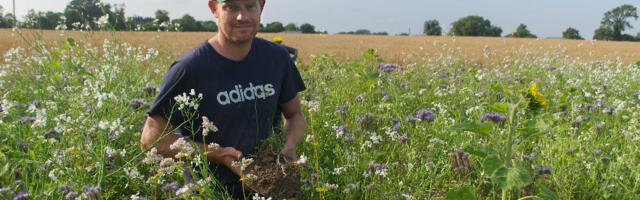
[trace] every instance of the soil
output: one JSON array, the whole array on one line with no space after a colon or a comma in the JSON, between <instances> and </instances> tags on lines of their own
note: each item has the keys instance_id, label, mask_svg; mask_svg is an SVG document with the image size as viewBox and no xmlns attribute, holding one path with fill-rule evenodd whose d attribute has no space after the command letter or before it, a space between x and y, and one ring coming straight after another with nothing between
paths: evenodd
<instances>
[{"instance_id":1,"label":"soil","mask_svg":"<svg viewBox=\"0 0 640 200\"><path fill-rule=\"evenodd\" d=\"M300 189L302 184L300 180L300 172L297 165L292 162L287 162L281 154L278 161L278 154L267 151L263 151L256 156L253 163L245 170L244 174L252 174L258 176L257 180L248 180L244 181L245 185L263 196L270 197L277 199L293 198L301 193Z\"/></svg>"}]
</instances>

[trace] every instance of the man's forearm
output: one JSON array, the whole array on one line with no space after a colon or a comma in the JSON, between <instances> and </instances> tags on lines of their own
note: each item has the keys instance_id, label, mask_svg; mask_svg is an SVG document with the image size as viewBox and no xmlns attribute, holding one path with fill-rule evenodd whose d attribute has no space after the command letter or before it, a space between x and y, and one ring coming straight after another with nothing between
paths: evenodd
<instances>
[{"instance_id":1,"label":"man's forearm","mask_svg":"<svg viewBox=\"0 0 640 200\"><path fill-rule=\"evenodd\" d=\"M302 139L304 135L304 132L306 128L306 122L302 114L300 113L295 115L294 115L287 119L285 119L285 130L287 134L286 137L286 141L285 145L291 145L296 146Z\"/></svg>"}]
</instances>

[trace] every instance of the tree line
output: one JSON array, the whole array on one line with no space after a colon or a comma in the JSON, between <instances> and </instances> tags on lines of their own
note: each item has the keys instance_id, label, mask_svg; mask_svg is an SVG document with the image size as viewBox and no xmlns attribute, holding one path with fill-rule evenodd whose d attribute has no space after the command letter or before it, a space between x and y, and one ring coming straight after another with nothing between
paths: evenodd
<instances>
[{"instance_id":1,"label":"tree line","mask_svg":"<svg viewBox=\"0 0 640 200\"><path fill-rule=\"evenodd\" d=\"M104 3L100 0L72 0L66 7L63 12L41 11L29 10L25 16L23 21L18 21L9 13L4 14L4 9L0 5L0 28L11 28L15 26L22 28L31 28L55 30L100 30L135 31L218 31L218 27L215 21L211 20L201 21L188 14L176 19L171 19L167 10L157 10L154 17L136 16L125 17L124 5L112 4ZM284 26L279 22L275 22L265 25L261 24L259 32L276 32L291 31L305 33L316 33L315 26L306 22L298 27L295 23L290 23Z\"/></svg>"},{"instance_id":2,"label":"tree line","mask_svg":"<svg viewBox=\"0 0 640 200\"><path fill-rule=\"evenodd\" d=\"M636 7L631 5L623 5L606 12L601 21L601 26L595 30L593 39L598 40L627 41L640 41L640 33L635 36L621 33L628 28L633 28L629 21L631 19L638 20L638 12ZM490 21L480 16L466 16L452 23L452 27L447 34L454 36L481 36L500 37L502 33L502 28L492 25ZM423 31L423 35L442 35L442 29L437 20L433 19L424 22ZM534 38L538 37L530 31L525 24L520 24L513 33L509 33L504 37ZM566 39L584 39L576 28L569 27L562 33L562 37Z\"/></svg>"}]
</instances>

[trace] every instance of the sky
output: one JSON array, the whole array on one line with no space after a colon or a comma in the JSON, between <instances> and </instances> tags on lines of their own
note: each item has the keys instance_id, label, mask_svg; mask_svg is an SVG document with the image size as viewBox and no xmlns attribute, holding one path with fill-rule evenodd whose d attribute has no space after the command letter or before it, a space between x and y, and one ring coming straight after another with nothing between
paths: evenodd
<instances>
[{"instance_id":1,"label":"sky","mask_svg":"<svg viewBox=\"0 0 640 200\"><path fill-rule=\"evenodd\" d=\"M569 27L577 28L583 37L589 39L593 37L594 30L598 28L604 13L618 6L625 4L640 6L640 1L636 0L475 0L397 0L393 1L383 0L268 0L261 20L264 24L275 21L285 24L292 22L298 25L305 23L311 23L319 30L325 30L331 33L361 29L367 29L373 32L387 32L391 34L407 33L416 34L421 34L424 21L434 19L439 21L445 32L451 28L450 24L460 18L469 15L478 15L490 20L492 24L501 27L504 35L513 32L520 23L525 24L531 32L542 38L551 37L561 37L563 32ZM179 18L185 14L189 14L200 20L214 20L208 9L206 0L103 0L103 2L114 4L124 4L126 15L154 16L154 12L159 9L168 10L172 19ZM16 0L16 14L20 20L30 8L39 11L53 11L62 12L70 0ZM630 20L634 28L624 32L635 36L640 30L640 21ZM0 0L0 5L4 7L5 12L11 12L12 6L12 0Z\"/></svg>"}]
</instances>

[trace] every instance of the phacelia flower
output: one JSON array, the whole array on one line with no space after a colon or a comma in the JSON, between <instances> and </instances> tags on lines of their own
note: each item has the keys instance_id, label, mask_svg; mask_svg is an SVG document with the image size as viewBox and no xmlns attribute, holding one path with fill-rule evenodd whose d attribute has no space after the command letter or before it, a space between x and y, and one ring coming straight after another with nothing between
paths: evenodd
<instances>
[{"instance_id":1,"label":"phacelia flower","mask_svg":"<svg viewBox=\"0 0 640 200\"><path fill-rule=\"evenodd\" d=\"M425 109L420 109L417 113L416 118L423 121L432 122L435 120L436 116L436 115L429 110Z\"/></svg>"},{"instance_id":2,"label":"phacelia flower","mask_svg":"<svg viewBox=\"0 0 640 200\"><path fill-rule=\"evenodd\" d=\"M147 94L151 95L155 93L159 87L157 87L159 86L154 84L150 84L146 86L141 89L147 93Z\"/></svg>"},{"instance_id":3,"label":"phacelia flower","mask_svg":"<svg viewBox=\"0 0 640 200\"><path fill-rule=\"evenodd\" d=\"M134 109L137 109L141 107L146 105L148 103L143 99L132 99L130 103L130 107Z\"/></svg>"},{"instance_id":4,"label":"phacelia flower","mask_svg":"<svg viewBox=\"0 0 640 200\"><path fill-rule=\"evenodd\" d=\"M505 121L506 119L507 118L503 115L499 113L495 112L490 112L492 113L484 113L480 119L481 122L483 122L486 120L490 120L495 123L501 123Z\"/></svg>"}]
</instances>

